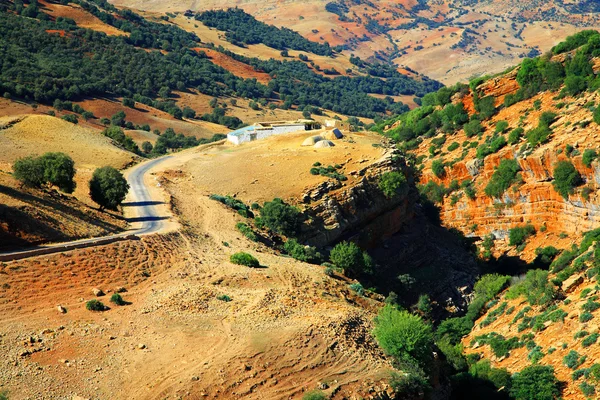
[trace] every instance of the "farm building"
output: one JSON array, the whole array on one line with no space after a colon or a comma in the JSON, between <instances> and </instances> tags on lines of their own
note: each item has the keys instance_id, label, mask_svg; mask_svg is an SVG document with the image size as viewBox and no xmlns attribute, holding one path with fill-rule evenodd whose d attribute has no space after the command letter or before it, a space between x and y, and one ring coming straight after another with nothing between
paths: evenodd
<instances>
[{"instance_id":1,"label":"farm building","mask_svg":"<svg viewBox=\"0 0 600 400\"><path fill-rule=\"evenodd\" d=\"M318 129L320 128L320 124L318 122L310 120L297 120L299 121L291 122L281 121L257 123L253 125L239 129L228 134L227 140L237 145L256 140L260 140L275 135Z\"/></svg>"}]
</instances>

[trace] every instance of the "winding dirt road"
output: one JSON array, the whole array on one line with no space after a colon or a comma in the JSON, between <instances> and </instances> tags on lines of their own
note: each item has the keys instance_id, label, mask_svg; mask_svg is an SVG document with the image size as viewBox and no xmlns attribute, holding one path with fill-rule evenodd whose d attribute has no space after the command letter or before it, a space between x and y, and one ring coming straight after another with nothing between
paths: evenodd
<instances>
[{"instance_id":1,"label":"winding dirt road","mask_svg":"<svg viewBox=\"0 0 600 400\"><path fill-rule=\"evenodd\" d=\"M159 212L158 208L163 202L155 194L151 195L148 185L148 172L173 156L165 156L160 158L147 161L137 165L126 171L125 175L130 187L127 202L123 203L127 220L130 225L130 229L119 234L45 245L27 249L4 253L0 253L0 261L8 261L61 252L80 248L89 247L111 243L116 241L134 238L138 236L156 233L163 230L169 217L164 206Z\"/></svg>"}]
</instances>

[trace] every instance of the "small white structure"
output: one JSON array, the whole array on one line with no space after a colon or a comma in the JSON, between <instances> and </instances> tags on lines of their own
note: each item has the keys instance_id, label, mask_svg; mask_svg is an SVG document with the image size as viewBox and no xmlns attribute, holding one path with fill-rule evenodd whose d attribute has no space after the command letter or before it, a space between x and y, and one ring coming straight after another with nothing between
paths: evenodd
<instances>
[{"instance_id":1,"label":"small white structure","mask_svg":"<svg viewBox=\"0 0 600 400\"><path fill-rule=\"evenodd\" d=\"M295 132L311 130L316 129L320 127L319 123L311 120L297 120L299 121L291 122L281 121L257 123L251 126L239 129L227 135L227 140L237 145L247 142L264 139L271 136Z\"/></svg>"},{"instance_id":2,"label":"small white structure","mask_svg":"<svg viewBox=\"0 0 600 400\"><path fill-rule=\"evenodd\" d=\"M314 148L327 148L334 147L335 145L332 141L328 140L321 140L314 145Z\"/></svg>"},{"instance_id":3,"label":"small white structure","mask_svg":"<svg viewBox=\"0 0 600 400\"><path fill-rule=\"evenodd\" d=\"M312 136L304 140L304 141L302 144L302 146L312 146L323 139L322 137L317 135L318 136Z\"/></svg>"}]
</instances>

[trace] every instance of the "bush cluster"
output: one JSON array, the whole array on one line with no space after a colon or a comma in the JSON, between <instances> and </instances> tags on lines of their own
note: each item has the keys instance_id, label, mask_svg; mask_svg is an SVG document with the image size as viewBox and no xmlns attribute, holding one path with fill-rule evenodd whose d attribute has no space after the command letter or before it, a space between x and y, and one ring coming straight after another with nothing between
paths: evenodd
<instances>
[{"instance_id":1,"label":"bush cluster","mask_svg":"<svg viewBox=\"0 0 600 400\"><path fill-rule=\"evenodd\" d=\"M230 256L230 261L234 264L241 265L253 268L257 268L261 266L259 262L254 256L244 252L237 252Z\"/></svg>"},{"instance_id":2,"label":"bush cluster","mask_svg":"<svg viewBox=\"0 0 600 400\"><path fill-rule=\"evenodd\" d=\"M13 176L27 186L39 188L47 184L56 186L61 190L67 193L72 193L75 188L74 177L75 173L74 161L67 155L63 153L46 153L39 157L27 157L16 160L13 166Z\"/></svg>"}]
</instances>

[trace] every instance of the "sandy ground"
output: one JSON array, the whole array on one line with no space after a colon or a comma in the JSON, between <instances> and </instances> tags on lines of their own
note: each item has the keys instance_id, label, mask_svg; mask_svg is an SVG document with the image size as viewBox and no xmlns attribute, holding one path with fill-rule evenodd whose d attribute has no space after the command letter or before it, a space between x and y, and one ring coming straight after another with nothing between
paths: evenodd
<instances>
[{"instance_id":1,"label":"sandy ground","mask_svg":"<svg viewBox=\"0 0 600 400\"><path fill-rule=\"evenodd\" d=\"M322 382L334 399L368 394L370 387L380 387L390 368L370 337L371 321L380 302L352 294L345 279L323 275L323 267L305 264L279 255L260 244L250 242L234 229L241 216L205 196L204 189L189 179L180 181L173 176L198 173L194 165L201 165L203 170L217 171L226 159L230 165L240 165L253 152L264 157L263 163L279 162L285 172L283 190L265 195L282 195L319 177L295 178L292 165L302 170L318 160L332 163L351 155L357 158L346 165L360 164L359 157L371 160L378 158L380 149L373 147L375 137L351 135L356 143L339 144L327 153L295 148L300 135L274 138L235 148L218 144L187 150L166 161L156 172L167 169L165 185L151 185L153 191L166 189L183 227L179 232L83 250L0 265L0 331L5 332L0 341L0 351L7 355L0 370L0 388L8 389L12 399L59 398L77 395L87 398L218 398L279 399L298 398ZM257 256L264 268L252 269L231 264L228 260L231 253L242 250ZM84 308L93 287L101 288L109 295L99 299L112 308L102 313L92 313ZM118 285L126 288L123 298L131 304L120 308L107 300ZM67 308L66 315L56 311L57 303ZM229 295L231 302L217 300L218 295ZM263 179L262 192L270 185Z\"/></svg>"},{"instance_id":2,"label":"sandy ground","mask_svg":"<svg viewBox=\"0 0 600 400\"><path fill-rule=\"evenodd\" d=\"M382 149L372 145L380 143L381 137L370 134L351 134L345 139L335 141L336 146L332 148L316 149L310 146L306 147L301 145L305 138L310 137L309 132L270 138L237 146L227 143L198 151L196 156L178 168L173 169L167 174L168 178L179 184L185 183L194 189L194 193L211 194L234 195L248 202L263 202L278 197L297 200L305 188L326 181L324 177L311 175L309 171L315 162L320 162L324 166L339 164L343 166L341 170L349 178L348 185L355 179L348 174L381 157L383 153ZM349 142L350 137L354 143Z\"/></svg>"}]
</instances>

